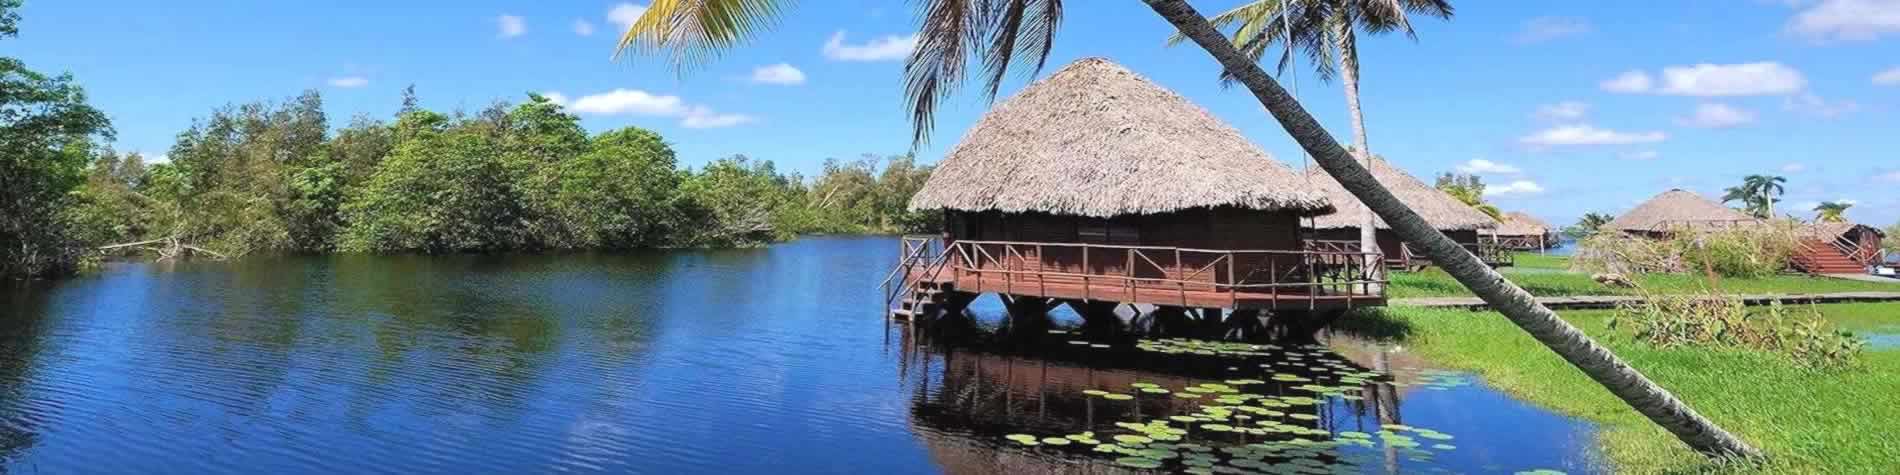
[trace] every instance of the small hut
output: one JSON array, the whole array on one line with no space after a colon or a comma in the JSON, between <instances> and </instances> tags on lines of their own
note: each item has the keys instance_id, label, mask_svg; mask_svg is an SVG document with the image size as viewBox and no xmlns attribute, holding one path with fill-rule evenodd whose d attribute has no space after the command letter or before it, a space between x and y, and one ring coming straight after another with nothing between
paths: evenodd
<instances>
[{"instance_id":1,"label":"small hut","mask_svg":"<svg viewBox=\"0 0 1900 475\"><path fill-rule=\"evenodd\" d=\"M1654 238L1665 237L1675 232L1718 229L1761 224L1760 220L1692 192L1679 189L1671 189L1652 198L1604 225L1603 229L1620 231L1631 235Z\"/></svg>"},{"instance_id":2,"label":"small hut","mask_svg":"<svg viewBox=\"0 0 1900 475\"><path fill-rule=\"evenodd\" d=\"M1554 229L1543 221L1527 213L1514 211L1505 214L1498 227L1483 232L1483 237L1501 249L1519 251L1542 251L1550 248L1558 243Z\"/></svg>"},{"instance_id":3,"label":"small hut","mask_svg":"<svg viewBox=\"0 0 1900 475\"><path fill-rule=\"evenodd\" d=\"M1374 157L1370 171L1373 176L1403 202L1419 213L1428 223L1471 251L1491 266L1508 265L1509 255L1481 244L1479 231L1495 228L1499 223L1484 213L1404 172L1384 159ZM1312 221L1308 244L1312 249L1358 249L1362 216L1369 211L1360 201L1322 169L1313 167L1307 171L1308 180L1325 192L1338 209L1337 213L1315 217ZM1429 259L1412 251L1391 229L1385 221L1375 215L1376 239L1388 265L1395 268L1416 269L1430 264Z\"/></svg>"},{"instance_id":4,"label":"small hut","mask_svg":"<svg viewBox=\"0 0 1900 475\"><path fill-rule=\"evenodd\" d=\"M950 289L963 296L992 291L1029 307L1069 302L1087 316L1083 302L1111 310L1116 303L1147 303L1206 309L1272 307L1295 296L1309 307L1329 305L1331 296L1339 296L1338 304L1373 302L1370 296L1320 284L1327 282L1367 283L1375 275L1322 264L1315 259L1350 257L1339 253L1323 255L1301 251L1299 219L1333 211L1326 197L1307 186L1298 174L1249 142L1239 132L1182 97L1106 59L1084 59L1067 66L994 107L948 153L910 203L911 210L944 212L946 230L939 245L906 246L910 250L942 248L943 264L927 272L923 287Z\"/></svg>"},{"instance_id":5,"label":"small hut","mask_svg":"<svg viewBox=\"0 0 1900 475\"><path fill-rule=\"evenodd\" d=\"M1801 270L1817 274L1840 273L1858 274L1864 272L1867 268L1881 263L1881 243L1885 235L1882 230L1866 225L1848 222L1818 222L1802 226L1802 241L1794 257L1795 266Z\"/></svg>"}]
</instances>

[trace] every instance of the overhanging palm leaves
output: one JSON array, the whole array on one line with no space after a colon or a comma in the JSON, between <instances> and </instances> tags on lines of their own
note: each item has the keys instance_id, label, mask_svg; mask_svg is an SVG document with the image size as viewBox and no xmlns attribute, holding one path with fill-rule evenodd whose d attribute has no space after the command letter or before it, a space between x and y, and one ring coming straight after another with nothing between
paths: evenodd
<instances>
[{"instance_id":1,"label":"overhanging palm leaves","mask_svg":"<svg viewBox=\"0 0 1900 475\"><path fill-rule=\"evenodd\" d=\"M1852 203L1835 201L1837 202L1824 202L1820 203L1813 209L1817 214L1816 221L1823 222L1847 222L1844 213L1854 205Z\"/></svg>"}]
</instances>

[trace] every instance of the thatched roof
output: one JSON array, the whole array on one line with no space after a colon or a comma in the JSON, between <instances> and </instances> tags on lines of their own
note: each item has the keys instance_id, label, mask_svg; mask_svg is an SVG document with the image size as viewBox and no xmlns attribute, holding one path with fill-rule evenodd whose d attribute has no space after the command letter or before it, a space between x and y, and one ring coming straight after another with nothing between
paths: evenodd
<instances>
[{"instance_id":1,"label":"thatched roof","mask_svg":"<svg viewBox=\"0 0 1900 475\"><path fill-rule=\"evenodd\" d=\"M1803 226L1803 231L1810 236L1825 239L1835 239L1847 234L1851 231L1863 229L1884 238L1885 232L1875 227L1849 222L1815 222Z\"/></svg>"},{"instance_id":2,"label":"thatched roof","mask_svg":"<svg viewBox=\"0 0 1900 475\"><path fill-rule=\"evenodd\" d=\"M1191 208L1229 206L1268 210L1285 210L1309 216L1332 210L1324 196L1306 187L1296 172L1268 156L1234 129L1184 98L1108 60L1093 58L1074 62L991 109L940 162L910 204L911 210L946 209L970 211L1039 212L1096 217L1162 213Z\"/></svg>"},{"instance_id":3,"label":"thatched roof","mask_svg":"<svg viewBox=\"0 0 1900 475\"><path fill-rule=\"evenodd\" d=\"M1506 213L1501 223L1496 229L1492 230L1491 234L1506 236L1539 236L1548 234L1553 230L1547 223L1527 213L1514 211Z\"/></svg>"},{"instance_id":4,"label":"thatched roof","mask_svg":"<svg viewBox=\"0 0 1900 475\"><path fill-rule=\"evenodd\" d=\"M1729 223L1754 220L1754 218L1695 193L1679 189L1671 189L1652 198L1606 224L1603 228L1624 231L1666 231L1673 227L1684 226L1694 227L1698 223Z\"/></svg>"},{"instance_id":5,"label":"thatched roof","mask_svg":"<svg viewBox=\"0 0 1900 475\"><path fill-rule=\"evenodd\" d=\"M1482 212L1406 173L1382 158L1373 158L1371 170L1374 177L1402 201L1416 211L1435 228L1441 230L1469 230L1495 228L1498 222ZM1309 181L1324 192L1338 209L1337 213L1315 218L1314 228L1319 229L1358 228L1365 209L1362 203L1322 169L1315 167L1307 171ZM1373 216L1377 229L1390 229L1383 219Z\"/></svg>"}]
</instances>

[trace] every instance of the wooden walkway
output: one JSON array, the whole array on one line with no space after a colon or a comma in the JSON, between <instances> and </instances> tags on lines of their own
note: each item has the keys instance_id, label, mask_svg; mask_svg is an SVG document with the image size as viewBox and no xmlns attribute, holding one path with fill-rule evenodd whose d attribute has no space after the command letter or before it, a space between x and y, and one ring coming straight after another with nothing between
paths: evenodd
<instances>
[{"instance_id":1,"label":"wooden walkway","mask_svg":"<svg viewBox=\"0 0 1900 475\"><path fill-rule=\"evenodd\" d=\"M1900 302L1900 292L1841 292L1837 293L1803 294L1749 294L1740 296L1746 306L1768 305L1778 300L1784 304L1816 304L1870 302ZM1639 296L1570 296L1566 297L1538 297L1537 301L1554 310L1581 309L1607 309L1614 308L1623 303L1641 301ZM1410 298L1389 300L1390 305L1431 308L1447 308L1473 310L1489 310L1488 305L1476 297L1440 297L1436 298Z\"/></svg>"}]
</instances>

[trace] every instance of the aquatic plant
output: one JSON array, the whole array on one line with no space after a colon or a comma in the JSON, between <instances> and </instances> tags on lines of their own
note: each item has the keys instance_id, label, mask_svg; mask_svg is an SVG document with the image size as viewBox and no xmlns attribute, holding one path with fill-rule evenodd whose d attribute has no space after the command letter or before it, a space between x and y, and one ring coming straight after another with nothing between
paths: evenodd
<instances>
[{"instance_id":1,"label":"aquatic plant","mask_svg":"<svg viewBox=\"0 0 1900 475\"><path fill-rule=\"evenodd\" d=\"M1705 292L1697 294L1671 295L1647 294L1639 301L1622 305L1605 323L1612 330L1627 328L1637 340L1661 347L1698 346L1716 345L1783 354L1802 367L1828 369L1850 366L1857 362L1866 343L1850 333L1835 329L1812 305L1791 308L1777 301L1763 307L1749 307L1737 296Z\"/></svg>"}]
</instances>

